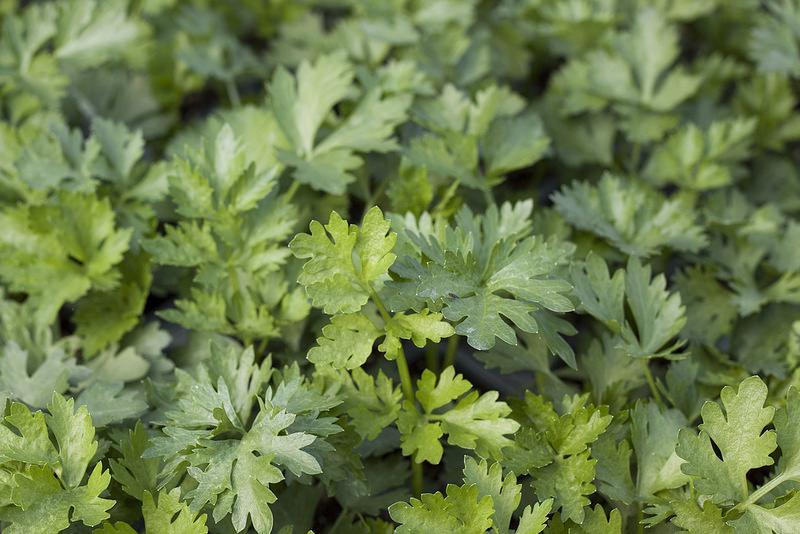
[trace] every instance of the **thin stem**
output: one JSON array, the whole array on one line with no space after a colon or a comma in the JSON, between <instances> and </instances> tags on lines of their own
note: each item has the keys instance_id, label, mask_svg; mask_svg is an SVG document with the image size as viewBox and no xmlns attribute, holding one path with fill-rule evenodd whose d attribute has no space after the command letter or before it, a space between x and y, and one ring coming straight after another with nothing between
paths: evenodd
<instances>
[{"instance_id":1,"label":"thin stem","mask_svg":"<svg viewBox=\"0 0 800 534\"><path fill-rule=\"evenodd\" d=\"M405 357L404 351L401 346L395 361L397 366L398 372L400 376L402 390L406 400L414 405L415 399L412 382L407 361ZM377 293L370 288L371 297L384 321L387 323L392 319L388 312Z\"/></svg>"},{"instance_id":2,"label":"thin stem","mask_svg":"<svg viewBox=\"0 0 800 534\"><path fill-rule=\"evenodd\" d=\"M401 386L405 399L413 405L415 399L412 382L408 365L402 348L401 347L395 360L398 372L400 376Z\"/></svg>"},{"instance_id":3,"label":"thin stem","mask_svg":"<svg viewBox=\"0 0 800 534\"><path fill-rule=\"evenodd\" d=\"M636 526L636 530L637 534L643 534L644 532L644 524L642 523L643 517L643 512L641 506L639 506L637 512Z\"/></svg>"},{"instance_id":4,"label":"thin stem","mask_svg":"<svg viewBox=\"0 0 800 534\"><path fill-rule=\"evenodd\" d=\"M646 360L644 363L644 373L649 387L654 400L659 407L663 409L665 408L665 405L656 384L653 376L649 367L649 365Z\"/></svg>"},{"instance_id":5,"label":"thin stem","mask_svg":"<svg viewBox=\"0 0 800 534\"><path fill-rule=\"evenodd\" d=\"M299 181L295 180L290 184L287 190L284 194L283 201L286 204L288 204L296 193L301 185Z\"/></svg>"},{"instance_id":6,"label":"thin stem","mask_svg":"<svg viewBox=\"0 0 800 534\"><path fill-rule=\"evenodd\" d=\"M443 369L445 369L450 366L454 365L457 353L459 342L459 336L455 335L449 338L444 358Z\"/></svg>"},{"instance_id":7,"label":"thin stem","mask_svg":"<svg viewBox=\"0 0 800 534\"><path fill-rule=\"evenodd\" d=\"M256 356L263 356L263 355L266 350L268 342L268 338L263 338L258 344L256 351Z\"/></svg>"},{"instance_id":8,"label":"thin stem","mask_svg":"<svg viewBox=\"0 0 800 534\"><path fill-rule=\"evenodd\" d=\"M429 342L426 348L425 354L426 368L430 370L435 373L438 373L439 344L433 342Z\"/></svg>"},{"instance_id":9,"label":"thin stem","mask_svg":"<svg viewBox=\"0 0 800 534\"><path fill-rule=\"evenodd\" d=\"M778 475L756 490L743 502L736 507L745 507L758 501L776 487L790 478L788 477L786 472L785 472ZM746 478L745 480L745 486L746 484Z\"/></svg>"},{"instance_id":10,"label":"thin stem","mask_svg":"<svg viewBox=\"0 0 800 534\"><path fill-rule=\"evenodd\" d=\"M422 494L423 484L423 475L422 464L416 462L414 457L411 458L412 482L412 488L413 496L418 498Z\"/></svg>"},{"instance_id":11,"label":"thin stem","mask_svg":"<svg viewBox=\"0 0 800 534\"><path fill-rule=\"evenodd\" d=\"M495 202L493 192L490 187L489 189L485 189L483 190L483 194L487 207L493 205Z\"/></svg>"},{"instance_id":12,"label":"thin stem","mask_svg":"<svg viewBox=\"0 0 800 534\"><path fill-rule=\"evenodd\" d=\"M240 107L241 103L239 92L234 80L229 79L225 81L225 86L227 94L230 104L234 107Z\"/></svg>"},{"instance_id":13,"label":"thin stem","mask_svg":"<svg viewBox=\"0 0 800 534\"><path fill-rule=\"evenodd\" d=\"M365 203L363 212L362 217L366 215L367 211L374 206L378 204L378 200L382 197L389 183L389 180L382 180L379 184L377 188L369 195L369 197Z\"/></svg>"},{"instance_id":14,"label":"thin stem","mask_svg":"<svg viewBox=\"0 0 800 534\"><path fill-rule=\"evenodd\" d=\"M637 171L640 165L642 153L642 147L640 143L635 143L632 148L630 164L630 171L634 173Z\"/></svg>"},{"instance_id":15,"label":"thin stem","mask_svg":"<svg viewBox=\"0 0 800 534\"><path fill-rule=\"evenodd\" d=\"M332 526L330 532L334 534L337 530L342 521L349 515L348 509L346 508L342 508L342 509L336 520Z\"/></svg>"},{"instance_id":16,"label":"thin stem","mask_svg":"<svg viewBox=\"0 0 800 534\"><path fill-rule=\"evenodd\" d=\"M407 361L403 350L401 346L399 351L395 360L401 383L401 388L406 401L416 410L415 397L412 381ZM415 496L421 495L423 484L423 479L422 464L416 462L413 456L410 459L411 463L412 479L412 491ZM392 319L390 315L380 298L374 290L370 288L371 297L384 321L387 323Z\"/></svg>"}]
</instances>

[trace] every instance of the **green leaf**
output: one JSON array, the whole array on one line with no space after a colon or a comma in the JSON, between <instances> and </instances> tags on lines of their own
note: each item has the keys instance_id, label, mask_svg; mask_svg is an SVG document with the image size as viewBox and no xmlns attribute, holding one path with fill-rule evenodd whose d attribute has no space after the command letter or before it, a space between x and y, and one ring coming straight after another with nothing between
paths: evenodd
<instances>
[{"instance_id":1,"label":"green leaf","mask_svg":"<svg viewBox=\"0 0 800 534\"><path fill-rule=\"evenodd\" d=\"M91 417L85 406L79 406L76 411L74 399L67 399L55 393L47 407L50 414L46 416L47 425L54 436L56 440L61 467L60 479L69 487L73 488L79 485L86 470L97 449L97 443Z\"/></svg>"},{"instance_id":2,"label":"green leaf","mask_svg":"<svg viewBox=\"0 0 800 534\"><path fill-rule=\"evenodd\" d=\"M466 336L471 346L480 350L491 349L497 337L508 344L516 344L516 334L505 318L525 332L538 332L540 328L533 314L543 310L564 312L573 310L573 304L565 295L571 286L559 276L557 269L568 260L574 248L555 239L544 239L539 236L529 236L528 218L533 204L524 202L513 206L507 203L500 208L492 205L483 216L475 216L466 206L457 214L455 227L448 227L441 236L420 234L415 231L406 231L407 236L419 254L403 257L393 269L400 276L408 281L408 287L413 289L413 298L431 300L441 307L444 318L457 323L455 333Z\"/></svg>"},{"instance_id":3,"label":"green leaf","mask_svg":"<svg viewBox=\"0 0 800 534\"><path fill-rule=\"evenodd\" d=\"M389 507L390 516L396 522L402 524L394 531L400 534L409 534L428 531L439 531L458 532L466 534L482 534L492 526L492 499L488 495L481 497L477 485L458 486L450 484L446 490L446 498L440 492L423 494L420 499L412 498L410 503L400 502Z\"/></svg>"},{"instance_id":4,"label":"green leaf","mask_svg":"<svg viewBox=\"0 0 800 534\"><path fill-rule=\"evenodd\" d=\"M546 527L547 519L552 507L553 500L547 500L542 503L535 503L532 508L530 505L524 508L519 520L519 523L516 530L516 534L540 534Z\"/></svg>"},{"instance_id":5,"label":"green leaf","mask_svg":"<svg viewBox=\"0 0 800 534\"><path fill-rule=\"evenodd\" d=\"M11 398L20 400L33 407L42 408L50 401L54 392L63 393L68 389L69 380L78 369L76 361L59 348L51 349L33 372L28 372L31 364L28 352L21 349L16 342L11 341L3 347L0 359L0 390L5 392Z\"/></svg>"},{"instance_id":6,"label":"green leaf","mask_svg":"<svg viewBox=\"0 0 800 534\"><path fill-rule=\"evenodd\" d=\"M499 176L534 164L545 154L550 144L550 140L545 133L543 123L537 115L527 114L512 118L505 118L494 121L484 137L482 143L482 147L487 165L487 174L491 176Z\"/></svg>"},{"instance_id":7,"label":"green leaf","mask_svg":"<svg viewBox=\"0 0 800 534\"><path fill-rule=\"evenodd\" d=\"M136 534L136 532L129 524L118 521L114 523L108 522L102 524L101 528L95 529L92 532L92 534Z\"/></svg>"},{"instance_id":8,"label":"green leaf","mask_svg":"<svg viewBox=\"0 0 800 534\"><path fill-rule=\"evenodd\" d=\"M310 349L307 356L309 360L316 365L330 365L337 369L355 369L361 367L372 353L374 343L382 333L365 315L358 313L335 315L329 324L322 328L323 337L317 338L317 346Z\"/></svg>"},{"instance_id":9,"label":"green leaf","mask_svg":"<svg viewBox=\"0 0 800 534\"><path fill-rule=\"evenodd\" d=\"M419 464L424 460L436 464L440 462L443 449L439 441L444 434L448 434L448 443L463 448L475 450L479 455L497 458L501 456L501 450L512 443L505 435L514 433L519 427L518 423L507 417L511 409L503 402L498 401L498 392L488 392L481 395L475 391L471 391L471 384L449 366L438 377L426 369L417 383L416 396L423 408L422 414L410 403L405 401L398 423L404 455L413 455ZM446 411L436 412L446 407ZM454 406L449 405L457 400Z\"/></svg>"},{"instance_id":10,"label":"green leaf","mask_svg":"<svg viewBox=\"0 0 800 534\"><path fill-rule=\"evenodd\" d=\"M58 453L50 440L44 414L40 411L32 412L24 405L20 403L12 403L9 408L9 413L4 417L5 423L0 428L0 463L17 462L40 466L58 463Z\"/></svg>"},{"instance_id":11,"label":"green leaf","mask_svg":"<svg viewBox=\"0 0 800 534\"><path fill-rule=\"evenodd\" d=\"M557 209L565 219L577 228L594 234L606 240L621 251L634 256L647 257L655 254L665 247L681 251L694 252L705 246L706 240L701 227L695 224L695 214L688 200L683 197L666 198L659 193L637 182L626 180L606 172L596 186L583 182L578 182L554 194L552 198Z\"/></svg>"},{"instance_id":12,"label":"green leaf","mask_svg":"<svg viewBox=\"0 0 800 534\"><path fill-rule=\"evenodd\" d=\"M399 386L395 387L392 382L383 372L379 371L377 377L371 376L360 368L354 368L351 374L352 379L344 381L345 397L343 408L351 418L355 430L363 437L369 440L375 440L383 429L392 424L397 418L400 412L402 393Z\"/></svg>"},{"instance_id":13,"label":"green leaf","mask_svg":"<svg viewBox=\"0 0 800 534\"><path fill-rule=\"evenodd\" d=\"M532 484L538 498L543 499L553 498L557 509L561 508L561 517L565 520L569 519L579 524L584 521L584 508L589 505L590 501L587 496L594 493L595 487L592 483L595 476L595 468L596 460L589 458L589 450L572 455L564 459L560 459L536 471L535 477Z\"/></svg>"},{"instance_id":14,"label":"green leaf","mask_svg":"<svg viewBox=\"0 0 800 534\"><path fill-rule=\"evenodd\" d=\"M676 107L692 96L700 88L701 77L687 72L683 65L674 65L680 53L677 28L653 6L647 5L634 13L633 24L627 32L609 32L610 47L600 47L570 61L557 73L553 83L553 89L563 101L560 108L561 115L575 115L585 112L597 112L608 108L616 114L620 127L632 143L645 143L657 140L678 123L679 117L674 112Z\"/></svg>"},{"instance_id":15,"label":"green leaf","mask_svg":"<svg viewBox=\"0 0 800 534\"><path fill-rule=\"evenodd\" d=\"M670 502L676 516L672 520L673 524L690 532L707 532L713 534L732 534L733 530L726 524L722 516L722 511L712 501L705 501L701 508L694 498L683 500Z\"/></svg>"},{"instance_id":16,"label":"green leaf","mask_svg":"<svg viewBox=\"0 0 800 534\"><path fill-rule=\"evenodd\" d=\"M767 386L757 377L751 377L741 382L737 389L727 386L722 390L721 401L725 411L715 402L708 401L703 406L701 414L703 419L698 436L687 428L680 431L676 453L687 462L680 467L683 472L691 477L695 486L700 493L709 495L717 505L746 500L749 492L746 476L749 470L774 464L770 455L776 448L776 434L774 430L763 431L773 418L774 408L763 406L767 396ZM718 457L712 446L712 441L720 452L722 459ZM748 447L742 448L740 443L748 443Z\"/></svg>"},{"instance_id":17,"label":"green leaf","mask_svg":"<svg viewBox=\"0 0 800 534\"><path fill-rule=\"evenodd\" d=\"M147 492L153 494L157 486L157 476L161 467L158 459L144 458L143 455L150 444L148 433L141 421L137 421L133 429L122 435L115 442L115 447L121 452L121 457L109 459L109 464L114 480L118 482L126 493L139 500L143 500L143 495Z\"/></svg>"},{"instance_id":18,"label":"green leaf","mask_svg":"<svg viewBox=\"0 0 800 534\"><path fill-rule=\"evenodd\" d=\"M800 8L795 1L770 1L765 4L766 8L765 12L759 14L750 36L748 52L753 61L757 63L759 70L763 72L777 72L796 77L800 74L800 51L798 47L798 38L800 38Z\"/></svg>"},{"instance_id":19,"label":"green leaf","mask_svg":"<svg viewBox=\"0 0 800 534\"><path fill-rule=\"evenodd\" d=\"M668 342L680 333L686 323L685 310L679 293L667 293L666 288L666 280L663 274L658 275L651 281L651 267L642 265L638 258L631 257L627 265L625 278L627 302L631 310L636 332L632 329L633 324L626 324L621 334L625 341L624 350L634 357L650 358L667 356L682 346L682 342L678 341L669 347L665 347Z\"/></svg>"},{"instance_id":20,"label":"green leaf","mask_svg":"<svg viewBox=\"0 0 800 534\"><path fill-rule=\"evenodd\" d=\"M59 59L83 66L95 65L104 61L115 52L120 52L133 43L142 32L141 26L128 17L125 2L117 1L98 3L85 1L73 1L61 6L58 29L55 39L55 54Z\"/></svg>"},{"instance_id":21,"label":"green leaf","mask_svg":"<svg viewBox=\"0 0 800 534\"><path fill-rule=\"evenodd\" d=\"M732 298L732 294L718 281L711 270L700 267L693 267L676 274L675 283L683 301L686 307L686 322L682 334L692 340L700 341L711 345L721 337L729 333L737 316L737 311Z\"/></svg>"},{"instance_id":22,"label":"green leaf","mask_svg":"<svg viewBox=\"0 0 800 534\"><path fill-rule=\"evenodd\" d=\"M570 533L581 534L621 534L622 530L622 519L619 510L613 509L606 517L606 513L600 505L596 505L587 512L585 520L579 526L570 529Z\"/></svg>"},{"instance_id":23,"label":"green leaf","mask_svg":"<svg viewBox=\"0 0 800 534\"><path fill-rule=\"evenodd\" d=\"M49 204L30 208L22 206L0 211L0 224L4 229L0 241L0 252L6 260L0 267L0 278L4 279L13 290L27 293L39 303L39 314L50 321L64 302L76 300L92 289L105 290L113 288L119 281L119 273L114 267L121 261L132 231L116 229L114 214L109 202L93 196L64 192Z\"/></svg>"},{"instance_id":24,"label":"green leaf","mask_svg":"<svg viewBox=\"0 0 800 534\"><path fill-rule=\"evenodd\" d=\"M30 533L35 534L48 534L61 531L69 527L71 523L81 522L88 526L95 526L109 517L108 510L114 505L114 501L98 497L109 485L111 478L110 474L102 469L102 465L98 463L92 471L86 485L63 489L50 466L30 467L27 472L14 474L14 487L12 491L12 498L15 508L10 511L8 517L11 523L5 531L14 534Z\"/></svg>"},{"instance_id":25,"label":"green leaf","mask_svg":"<svg viewBox=\"0 0 800 534\"><path fill-rule=\"evenodd\" d=\"M728 185L745 173L740 163L749 157L755 121L747 119L714 122L704 131L691 123L668 137L664 143L658 146L642 171L644 176L658 185L673 183L690 189L702 191Z\"/></svg>"},{"instance_id":26,"label":"green leaf","mask_svg":"<svg viewBox=\"0 0 800 534\"><path fill-rule=\"evenodd\" d=\"M84 347L89 355L93 355L110 344L119 341L121 337L136 326L143 311L152 280L148 259L143 254L125 259L120 266L121 278L120 282L115 288L108 291L92 292L79 301L74 317L77 328L77 334L84 339Z\"/></svg>"},{"instance_id":27,"label":"green leaf","mask_svg":"<svg viewBox=\"0 0 800 534\"><path fill-rule=\"evenodd\" d=\"M788 534L794 530L800 521L800 493L794 492L789 500L773 508L766 508L752 504L748 506L742 518L729 522L736 532L748 532Z\"/></svg>"},{"instance_id":28,"label":"green leaf","mask_svg":"<svg viewBox=\"0 0 800 534\"><path fill-rule=\"evenodd\" d=\"M625 272L620 269L610 276L608 267L602 257L590 252L583 265L573 265L570 271L575 293L585 311L602 322L613 332L619 332L625 323L624 308L625 284Z\"/></svg>"},{"instance_id":29,"label":"green leaf","mask_svg":"<svg viewBox=\"0 0 800 534\"><path fill-rule=\"evenodd\" d=\"M296 367L283 369L282 380L276 389L264 389L272 371L269 358L262 365L255 364L252 347L242 351L234 345L226 347L212 345L210 358L200 365L194 376L179 371L176 395L165 415L164 427L141 457L163 460L159 485L165 485L177 475L194 481L192 488L183 495L193 514L208 506L213 509L213 517L216 523L229 515L236 532L244 530L250 521L259 534L269 532L274 522L269 505L277 499L271 487L285 478L281 467L296 477L321 474L322 470L318 456L333 449L323 438L342 431L333 418L319 417L320 411L329 409L340 403L310 389ZM145 465L135 469L150 469ZM258 398L258 409L253 409Z\"/></svg>"},{"instance_id":30,"label":"green leaf","mask_svg":"<svg viewBox=\"0 0 800 534\"><path fill-rule=\"evenodd\" d=\"M517 508L520 502L522 486L516 483L516 477L510 472L504 478L502 467L499 463L494 463L490 467L484 459L479 463L471 457L465 457L464 474L464 483L468 485L475 484L481 496L487 495L491 497L494 509L492 520L494 530L501 534L508 534L512 514Z\"/></svg>"},{"instance_id":31,"label":"green leaf","mask_svg":"<svg viewBox=\"0 0 800 534\"><path fill-rule=\"evenodd\" d=\"M352 68L343 53L320 57L314 64L305 61L298 69L295 81L285 69L278 69L270 85L270 94L279 124L289 139L306 154L310 154L313 147L317 130L336 102L345 97L348 93L353 76Z\"/></svg>"},{"instance_id":32,"label":"green leaf","mask_svg":"<svg viewBox=\"0 0 800 534\"><path fill-rule=\"evenodd\" d=\"M134 390L123 391L124 385L120 382L109 383L105 382L95 382L85 389L76 399L76 404L87 408L95 427L101 428L127 419L136 417L144 413L148 406L144 399Z\"/></svg>"},{"instance_id":33,"label":"green leaf","mask_svg":"<svg viewBox=\"0 0 800 534\"><path fill-rule=\"evenodd\" d=\"M378 348L386 354L387 358L392 359L396 358L397 349L400 345L400 339L410 339L419 348L424 348L429 340L438 344L442 339L452 336L455 332L454 328L447 322L442 320L442 314L425 309L419 313L401 313L393 315L391 319L386 325L386 338Z\"/></svg>"},{"instance_id":34,"label":"green leaf","mask_svg":"<svg viewBox=\"0 0 800 534\"><path fill-rule=\"evenodd\" d=\"M181 501L181 491L178 487L168 492L164 491L158 493L155 499L151 493L147 491L143 493L143 501L142 511L147 532L157 532L167 534L205 534L209 531L206 526L206 514L198 515L191 512L186 504Z\"/></svg>"},{"instance_id":35,"label":"green leaf","mask_svg":"<svg viewBox=\"0 0 800 534\"><path fill-rule=\"evenodd\" d=\"M637 477L636 486L639 499L645 500L663 490L681 487L689 480L681 470L682 461L675 452L679 431L687 422L682 413L673 409L665 410L652 403L637 403L631 414L631 437L637 460Z\"/></svg>"},{"instance_id":36,"label":"green leaf","mask_svg":"<svg viewBox=\"0 0 800 534\"><path fill-rule=\"evenodd\" d=\"M421 378L418 380L416 396L425 411L430 412L442 407L466 393L470 390L471 386L470 382L463 378L461 374L455 374L455 369L451 366L442 371L438 377L433 373L427 370L423 372Z\"/></svg>"},{"instance_id":37,"label":"green leaf","mask_svg":"<svg viewBox=\"0 0 800 534\"><path fill-rule=\"evenodd\" d=\"M379 208L373 207L365 215L361 228L347 223L336 212L332 212L328 224L324 226L315 220L310 225L311 234L299 234L288 245L296 257L307 260L297 281L304 286L314 305L321 308L328 314L357 312L368 300L373 288L372 284L379 282L383 279L396 257L392 252L397 235L389 231L390 223L383 218L383 214Z\"/></svg>"},{"instance_id":38,"label":"green leaf","mask_svg":"<svg viewBox=\"0 0 800 534\"><path fill-rule=\"evenodd\" d=\"M341 194L355 178L350 172L361 166L362 161L355 153L385 152L398 148L391 136L394 128L405 119L410 100L406 95L383 96L377 89L365 93L352 112L323 140L317 140L320 128L336 104L355 92L353 67L342 52L319 56L315 62L302 61L294 78L282 67L278 68L268 87L272 109L282 130L290 145L290 149L277 152L282 162L295 169L294 178L324 192Z\"/></svg>"},{"instance_id":39,"label":"green leaf","mask_svg":"<svg viewBox=\"0 0 800 534\"><path fill-rule=\"evenodd\" d=\"M444 450L439 440L444 434L440 422L428 422L417 413L413 405L405 401L398 419L398 429L401 434L402 451L405 456L413 456L415 463L427 462L435 465L441 461Z\"/></svg>"},{"instance_id":40,"label":"green leaf","mask_svg":"<svg viewBox=\"0 0 800 534\"><path fill-rule=\"evenodd\" d=\"M598 460L591 458L589 446L605 432L612 419L606 407L597 408L587 402L589 395L565 397L562 402L562 415L558 414L552 405L542 397L526 392L525 399L517 408L523 429L515 436L515 442L503 451L509 467L516 472L531 474L532 485L539 500L554 498L553 510L561 509L561 519L569 519L580 524L583 520L586 507L590 502L587 496L594 492L595 466Z\"/></svg>"}]
</instances>

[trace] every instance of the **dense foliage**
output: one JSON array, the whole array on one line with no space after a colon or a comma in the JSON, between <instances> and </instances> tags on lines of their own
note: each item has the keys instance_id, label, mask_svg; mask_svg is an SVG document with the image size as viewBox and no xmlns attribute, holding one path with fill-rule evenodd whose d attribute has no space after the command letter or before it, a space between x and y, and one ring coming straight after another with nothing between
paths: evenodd
<instances>
[{"instance_id":1,"label":"dense foliage","mask_svg":"<svg viewBox=\"0 0 800 534\"><path fill-rule=\"evenodd\" d=\"M620 534L624 533L797 534L800 530L800 118L800 0L68 0L33 2L0 0L0 401L0 531L12 534L372 533Z\"/></svg>"}]
</instances>

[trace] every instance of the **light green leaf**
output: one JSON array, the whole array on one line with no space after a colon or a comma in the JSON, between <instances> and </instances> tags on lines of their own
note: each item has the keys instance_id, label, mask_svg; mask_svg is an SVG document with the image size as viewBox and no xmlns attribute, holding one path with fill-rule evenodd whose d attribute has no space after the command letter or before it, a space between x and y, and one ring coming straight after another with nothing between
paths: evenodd
<instances>
[{"instance_id":1,"label":"light green leaf","mask_svg":"<svg viewBox=\"0 0 800 534\"><path fill-rule=\"evenodd\" d=\"M179 487L168 491L159 492L156 499L150 492L144 492L142 511L144 518L147 533L182 534L205 534L209 531L206 526L206 514L198 516L190 511L187 505L181 501L181 491Z\"/></svg>"},{"instance_id":2,"label":"light green leaf","mask_svg":"<svg viewBox=\"0 0 800 534\"><path fill-rule=\"evenodd\" d=\"M517 484L516 477L510 472L504 478L502 467L499 463L495 463L490 466L484 459L479 463L471 457L465 457L464 474L464 483L468 485L475 485L480 495L491 497L494 509L492 519L494 530L500 534L508 534L512 514L517 508L521 499L522 486Z\"/></svg>"},{"instance_id":3,"label":"light green leaf","mask_svg":"<svg viewBox=\"0 0 800 534\"><path fill-rule=\"evenodd\" d=\"M736 389L727 385L721 392L721 401L725 411L715 402L709 401L704 404L701 413L703 421L698 436L687 428L680 431L676 453L687 462L681 466L682 471L692 478L694 485L701 494L709 495L717 504L744 501L750 492L745 479L748 471L775 463L770 455L776 448L776 434L774 430L763 431L772 420L775 408L763 406L767 396L767 386L756 376L745 379ZM718 457L712 446L712 440L721 453L722 459ZM746 448L741 448L741 443L749 443Z\"/></svg>"},{"instance_id":4,"label":"light green leaf","mask_svg":"<svg viewBox=\"0 0 800 534\"><path fill-rule=\"evenodd\" d=\"M324 337L317 338L317 346L310 349L307 356L310 361L317 365L330 365L337 369L355 369L361 367L372 353L374 343L382 333L365 315L358 313L335 315L329 324L324 327L322 331Z\"/></svg>"},{"instance_id":5,"label":"light green leaf","mask_svg":"<svg viewBox=\"0 0 800 534\"><path fill-rule=\"evenodd\" d=\"M80 406L75 410L75 399L66 399L55 392L47 407L50 414L46 415L47 425L53 434L56 440L61 467L60 477L68 488L76 488L82 480L85 472L98 447L92 420L86 406Z\"/></svg>"},{"instance_id":6,"label":"light green leaf","mask_svg":"<svg viewBox=\"0 0 800 534\"><path fill-rule=\"evenodd\" d=\"M650 358L660 356L667 356L682 346L681 340L666 348L666 344L680 333L686 323L685 308L681 303L680 293L667 293L665 276L661 273L651 280L651 267L643 266L638 258L632 256L628 262L625 279L627 301L631 310L636 331L627 323L621 334L625 341L624 350L634 357Z\"/></svg>"},{"instance_id":7,"label":"light green leaf","mask_svg":"<svg viewBox=\"0 0 800 534\"><path fill-rule=\"evenodd\" d=\"M690 252L697 251L707 243L701 227L695 224L695 214L687 199L683 197L666 198L659 193L637 182L624 180L606 172L596 186L583 182L578 182L564 188L552 196L556 209L572 224L579 229L590 232L606 240L621 251L634 256L646 257L657 253L664 247Z\"/></svg>"},{"instance_id":8,"label":"light green leaf","mask_svg":"<svg viewBox=\"0 0 800 534\"><path fill-rule=\"evenodd\" d=\"M374 206L367 213L360 229L354 225L349 225L336 212L332 212L328 224L324 226L315 220L310 225L311 234L299 234L288 245L296 257L307 260L297 281L304 286L314 305L322 308L326 314L357 312L366 303L373 289L372 284L382 281L396 257L391 251L396 241L396 234L389 232L390 223L384 219L380 209Z\"/></svg>"},{"instance_id":9,"label":"light green leaf","mask_svg":"<svg viewBox=\"0 0 800 534\"><path fill-rule=\"evenodd\" d=\"M420 499L412 498L410 503L402 502L396 503L389 507L389 512L392 519L402 525L395 530L398 534L413 534L421 532L436 531L457 532L467 534L483 534L492 524L492 499L488 496L480 497L478 488L474 485L460 486L449 484L446 489L447 497L438 492L433 494L423 494Z\"/></svg>"},{"instance_id":10,"label":"light green leaf","mask_svg":"<svg viewBox=\"0 0 800 534\"><path fill-rule=\"evenodd\" d=\"M95 526L109 517L108 510L114 505L114 501L98 497L109 485L111 478L108 472L102 470L102 466L99 462L92 471L86 485L66 489L62 488L50 467L32 467L25 473L17 473L14 477L14 487L12 491L12 501L17 506L9 512L10 525L3 531L13 534L50 534L61 531L69 527L71 522L81 522L88 526Z\"/></svg>"},{"instance_id":11,"label":"light green leaf","mask_svg":"<svg viewBox=\"0 0 800 534\"><path fill-rule=\"evenodd\" d=\"M95 427L99 428L141 415L149 406L138 391L132 390L123 391L125 385L120 382L94 382L76 398L76 404L87 408Z\"/></svg>"}]
</instances>

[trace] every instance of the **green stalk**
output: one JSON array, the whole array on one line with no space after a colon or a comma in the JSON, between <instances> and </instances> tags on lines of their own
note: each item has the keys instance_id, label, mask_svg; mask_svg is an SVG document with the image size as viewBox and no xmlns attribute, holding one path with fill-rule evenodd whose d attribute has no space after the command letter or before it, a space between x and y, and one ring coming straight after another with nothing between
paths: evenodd
<instances>
[{"instance_id":1,"label":"green stalk","mask_svg":"<svg viewBox=\"0 0 800 534\"><path fill-rule=\"evenodd\" d=\"M450 366L454 365L457 353L459 342L459 336L455 335L449 338L444 358L443 369L445 369Z\"/></svg>"},{"instance_id":2,"label":"green stalk","mask_svg":"<svg viewBox=\"0 0 800 534\"><path fill-rule=\"evenodd\" d=\"M283 200L284 204L288 204L296 193L301 185L299 181L295 180L290 184L287 190L284 194Z\"/></svg>"},{"instance_id":3,"label":"green stalk","mask_svg":"<svg viewBox=\"0 0 800 534\"><path fill-rule=\"evenodd\" d=\"M236 87L235 80L229 79L225 81L225 86L228 98L230 103L232 107L238 107L241 105L241 101L237 86Z\"/></svg>"},{"instance_id":4,"label":"green stalk","mask_svg":"<svg viewBox=\"0 0 800 534\"><path fill-rule=\"evenodd\" d=\"M639 143L635 143L632 148L631 156L630 171L636 173L640 165L642 153L642 147Z\"/></svg>"},{"instance_id":5,"label":"green stalk","mask_svg":"<svg viewBox=\"0 0 800 534\"><path fill-rule=\"evenodd\" d=\"M380 182L377 188L372 192L364 205L364 209L362 215L362 219L366 214L369 209L378 204L378 202L384 194L387 187L390 181L385 179Z\"/></svg>"},{"instance_id":6,"label":"green stalk","mask_svg":"<svg viewBox=\"0 0 800 534\"><path fill-rule=\"evenodd\" d=\"M266 350L268 342L268 338L263 338L258 344L256 351L256 357L263 356Z\"/></svg>"},{"instance_id":7,"label":"green stalk","mask_svg":"<svg viewBox=\"0 0 800 534\"><path fill-rule=\"evenodd\" d=\"M413 496L419 498L421 495L423 487L423 475L422 464L416 462L414 457L411 458L412 478L412 486Z\"/></svg>"},{"instance_id":8,"label":"green stalk","mask_svg":"<svg viewBox=\"0 0 800 534\"><path fill-rule=\"evenodd\" d=\"M644 371L645 377L651 392L653 398L656 403L660 408L664 409L665 405L656 384L653 376L650 369L647 361L644 361Z\"/></svg>"},{"instance_id":9,"label":"green stalk","mask_svg":"<svg viewBox=\"0 0 800 534\"><path fill-rule=\"evenodd\" d=\"M414 390L412 381L407 361L402 346L401 347L395 361L400 378L401 386L405 400L416 409ZM412 456L411 460L412 482L412 489L414 496L418 496L422 494L423 478L422 464L416 462ZM391 316L385 307L380 298L374 290L370 288L371 297L384 321L387 323L391 320Z\"/></svg>"},{"instance_id":10,"label":"green stalk","mask_svg":"<svg viewBox=\"0 0 800 534\"><path fill-rule=\"evenodd\" d=\"M332 526L330 532L335 533L342 522L348 515L348 511L347 508L342 508L336 520Z\"/></svg>"},{"instance_id":11,"label":"green stalk","mask_svg":"<svg viewBox=\"0 0 800 534\"><path fill-rule=\"evenodd\" d=\"M755 503L780 484L791 478L791 476L787 476L786 472L776 476L755 491L743 502L736 506L736 508L742 507L742 508ZM747 482L745 478L745 492L747 492Z\"/></svg>"},{"instance_id":12,"label":"green stalk","mask_svg":"<svg viewBox=\"0 0 800 534\"><path fill-rule=\"evenodd\" d=\"M439 347L437 343L429 342L426 348L425 354L426 368L435 373L438 373L438 365Z\"/></svg>"}]
</instances>

